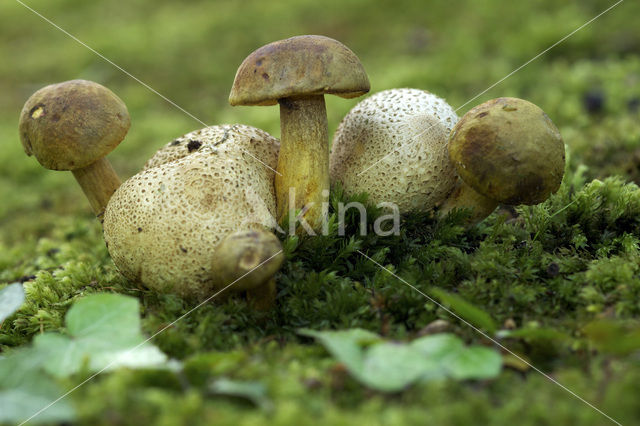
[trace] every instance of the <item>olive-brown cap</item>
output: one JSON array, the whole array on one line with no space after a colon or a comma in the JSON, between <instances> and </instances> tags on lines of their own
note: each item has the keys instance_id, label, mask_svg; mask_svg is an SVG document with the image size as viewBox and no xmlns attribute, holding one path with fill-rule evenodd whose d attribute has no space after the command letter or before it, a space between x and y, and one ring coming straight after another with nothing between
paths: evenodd
<instances>
[{"instance_id":1,"label":"olive-brown cap","mask_svg":"<svg viewBox=\"0 0 640 426\"><path fill-rule=\"evenodd\" d=\"M39 90L29 98L22 109L19 126L21 142L27 155L34 155L45 168L56 170L74 170L87 166L104 157L116 147L124 138L130 126L130 118L125 104L112 91L101 85L87 80L73 80L47 86Z\"/></svg>"},{"instance_id":2,"label":"olive-brown cap","mask_svg":"<svg viewBox=\"0 0 640 426\"><path fill-rule=\"evenodd\" d=\"M369 80L359 59L351 50L341 43L328 37L313 35L304 35L274 42L257 49L246 58L238 69L229 98L230 105L275 105L279 99L296 96L333 94L346 98L358 97L370 90Z\"/></svg>"},{"instance_id":3,"label":"olive-brown cap","mask_svg":"<svg viewBox=\"0 0 640 426\"><path fill-rule=\"evenodd\" d=\"M564 172L565 160L565 152L563 140L557 128L543 111L533 103L521 99L504 97L491 100L473 108L462 117L451 133L449 143L449 155L461 178L476 191L485 196L500 203L513 205L522 204L537 204L547 199L550 194L556 192L561 183Z\"/></svg>"}]
</instances>

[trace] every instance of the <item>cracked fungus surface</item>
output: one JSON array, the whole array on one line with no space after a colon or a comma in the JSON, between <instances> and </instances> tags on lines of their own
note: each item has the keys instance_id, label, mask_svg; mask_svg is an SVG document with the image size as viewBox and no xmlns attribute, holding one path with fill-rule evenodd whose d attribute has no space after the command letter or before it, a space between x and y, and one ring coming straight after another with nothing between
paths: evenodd
<instances>
[{"instance_id":1,"label":"cracked fungus surface","mask_svg":"<svg viewBox=\"0 0 640 426\"><path fill-rule=\"evenodd\" d=\"M331 183L341 182L346 194L351 195L367 191L371 203L391 202L397 204L401 212L429 210L446 197L453 187L456 176L455 170L448 157L447 144L449 133L458 120L456 113L446 101L426 91L415 89L392 89L375 94L356 105L340 124L334 137L330 159Z\"/></svg>"},{"instance_id":2,"label":"cracked fungus surface","mask_svg":"<svg viewBox=\"0 0 640 426\"><path fill-rule=\"evenodd\" d=\"M171 142L159 150L147 163L141 172L124 182L109 201L104 220L104 234L111 257L121 273L131 280L140 282L153 289L180 294L184 296L201 298L227 283L221 283L211 265L214 250L220 241L231 232L246 229L273 228L275 215L274 172L266 166L275 168L279 149L279 141L262 130L242 125L225 125L210 127L189 133Z\"/></svg>"}]
</instances>

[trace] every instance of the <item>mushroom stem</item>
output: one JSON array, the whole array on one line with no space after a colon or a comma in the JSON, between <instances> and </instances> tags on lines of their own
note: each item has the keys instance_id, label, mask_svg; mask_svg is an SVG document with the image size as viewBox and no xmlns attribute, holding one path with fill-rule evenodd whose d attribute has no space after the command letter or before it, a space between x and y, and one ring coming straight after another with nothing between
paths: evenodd
<instances>
[{"instance_id":1,"label":"mushroom stem","mask_svg":"<svg viewBox=\"0 0 640 426\"><path fill-rule=\"evenodd\" d=\"M73 170L72 172L75 178L81 187L91 206L94 212L102 224L105 209L109 200L113 194L122 183L108 160L104 157L85 167Z\"/></svg>"},{"instance_id":2,"label":"mushroom stem","mask_svg":"<svg viewBox=\"0 0 640 426\"><path fill-rule=\"evenodd\" d=\"M458 181L453 190L441 205L438 212L438 217L443 218L456 209L471 208L472 212L471 216L468 220L468 225L473 225L478 223L491 214L500 203L484 196L476 191L463 181L462 179L458 178Z\"/></svg>"},{"instance_id":3,"label":"mushroom stem","mask_svg":"<svg viewBox=\"0 0 640 426\"><path fill-rule=\"evenodd\" d=\"M288 215L292 221L296 214L290 214L290 210L303 210L303 218L313 231L317 231L321 229L323 219L322 214L323 190L329 190L329 155L327 119L324 95L313 95L296 98L279 99L281 126L281 144L275 180L276 204L278 222ZM292 187L296 202L290 206L290 191Z\"/></svg>"},{"instance_id":4,"label":"mushroom stem","mask_svg":"<svg viewBox=\"0 0 640 426\"><path fill-rule=\"evenodd\" d=\"M272 308L275 304L276 294L277 294L276 281L273 276L260 286L253 289L247 290L247 299L250 305L257 311L266 311Z\"/></svg>"}]
</instances>

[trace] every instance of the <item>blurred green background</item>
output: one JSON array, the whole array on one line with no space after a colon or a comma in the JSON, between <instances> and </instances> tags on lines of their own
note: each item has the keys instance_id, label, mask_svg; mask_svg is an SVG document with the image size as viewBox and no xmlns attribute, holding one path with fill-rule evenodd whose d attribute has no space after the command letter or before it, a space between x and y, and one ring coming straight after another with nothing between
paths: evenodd
<instances>
[{"instance_id":1,"label":"blurred green background","mask_svg":"<svg viewBox=\"0 0 640 426\"><path fill-rule=\"evenodd\" d=\"M246 123L279 136L279 116L277 107L229 107L227 99L237 67L250 52L267 43L299 34L319 34L335 38L351 48L360 58L370 78L372 93L391 88L408 87L426 89L446 99L461 115L478 103L500 96L517 96L538 104L559 127L570 152L570 169L586 164L588 179L619 175L625 181L640 181L640 2L625 1L475 100L468 101L615 3L607 0L554 1L392 0L181 1L173 0L25 0L25 3L205 123ZM16 128L22 105L31 94L44 85L78 78L96 81L114 91L128 106L132 125L126 140L108 157L123 180L137 172L153 152L176 137L202 125L14 0L0 2L0 285L58 265L48 252L62 248L61 255L87 262L89 272L98 264L114 279L115 274L102 245L100 229L71 173L44 170L35 159L24 156ZM378 421L388 402L395 407L387 422L426 422L421 404L442 398L443 410L433 412L442 423L469 424L475 404L486 408L494 403L480 385L447 388L446 398L439 388L428 388L418 400L402 396L369 400L366 391L354 411L342 411L329 390L321 388L315 409L324 411L324 420L344 424L365 419ZM554 424L581 419L590 424L607 424L604 418L595 414L538 375L526 381L514 376L494 384L494 393L526 395L501 406L505 425L533 400L527 420L532 424ZM287 402L280 407L279 423L305 423L299 416L306 406L303 394L312 388L296 383L277 394ZM330 365L319 348L293 349L280 357L277 347L269 354L272 365L286 365L288 375L307 369L297 358L312 355L323 372ZM634 376L599 402L614 404L619 400L629 411L622 418L632 418L639 408L626 391L639 375L637 367ZM330 135L357 101L327 96ZM188 392L175 412L166 411L159 417L180 423L185 418L202 414ZM125 392L129 383L120 376L86 392L99 400L102 391ZM69 299L61 296L54 320L40 318L40 326L50 330L60 326ZM592 392L580 372L572 370L562 377L580 393ZM113 409L120 423L128 423L123 413L137 403L133 400ZM171 397L160 393L149 396L148 408L171 401ZM544 407L560 400L567 402L550 418ZM25 339L39 330L33 322L19 331ZM215 419L216 411L209 405L203 418ZM478 422L502 423L486 413ZM229 420L243 411L231 405ZM230 356L244 360L247 355L241 349ZM169 346L183 337L167 337L164 346ZM91 409L82 410L85 419L94 420ZM455 406L458 397L466 401L464 410ZM608 375L592 365L594 376ZM277 384L279 370L267 380ZM198 346L189 335L186 347ZM249 422L262 419L253 411ZM150 323L155 326L165 317L161 315ZM361 417L358 409L374 414ZM238 336L235 345L247 338Z\"/></svg>"},{"instance_id":2,"label":"blurred green background","mask_svg":"<svg viewBox=\"0 0 640 426\"><path fill-rule=\"evenodd\" d=\"M372 92L397 87L423 88L439 95L457 108L614 3L607 1L440 1L421 2L400 0L366 1L197 1L135 0L124 4L115 0L32 0L25 3L207 124L244 123L260 127L279 136L278 108L229 107L227 99L237 66L253 50L272 41L300 34L321 34L341 40L360 57L370 77ZM32 234L32 226L44 234L58 214L80 214L88 209L70 174L43 171L34 159L23 157L16 129L21 106L31 93L46 84L78 78L93 80L111 88L128 106L133 124L126 140L109 157L122 178L136 173L155 150L175 137L203 126L15 1L9 0L0 3L0 140L0 219L3 241L12 242ZM623 142L631 155L634 142L627 103L638 102L640 31L634 20L640 10L637 2L626 1L460 110L459 115L481 101L500 96L520 96L540 105L563 131L567 144L578 153L591 149L585 161L606 169L602 156L610 154L609 145ZM583 110L584 95L594 90L607 96L596 128L590 127L594 120ZM328 96L330 133L356 101ZM43 210L54 210L54 217L43 216ZM595 149L607 151L593 155Z\"/></svg>"}]
</instances>

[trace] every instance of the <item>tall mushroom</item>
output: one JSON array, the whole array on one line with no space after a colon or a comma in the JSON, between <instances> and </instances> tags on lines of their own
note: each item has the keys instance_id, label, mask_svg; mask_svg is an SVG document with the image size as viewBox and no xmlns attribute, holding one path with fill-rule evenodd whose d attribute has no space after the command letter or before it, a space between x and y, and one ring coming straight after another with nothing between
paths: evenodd
<instances>
[{"instance_id":1,"label":"tall mushroom","mask_svg":"<svg viewBox=\"0 0 640 426\"><path fill-rule=\"evenodd\" d=\"M88 199L96 216L101 219L109 199L120 185L120 180L106 157L124 138L130 126L130 118L125 104L112 92L100 84L83 80L73 80L47 86L34 93L26 102L21 113L19 127L21 142L27 155L34 155L41 165L48 169L71 171Z\"/></svg>"},{"instance_id":2,"label":"tall mushroom","mask_svg":"<svg viewBox=\"0 0 640 426\"><path fill-rule=\"evenodd\" d=\"M293 210L300 209L303 217L312 230L320 230L323 221L321 205L326 199L329 187L329 152L327 122L324 94L333 94L346 98L358 97L369 91L370 85L363 67L356 55L340 42L323 36L305 35L274 42L264 46L251 53L238 68L229 99L230 105L280 105L281 133L281 148L276 169L277 173L275 178L277 217L279 222ZM290 205L290 192L295 198L295 203Z\"/></svg>"},{"instance_id":3,"label":"tall mushroom","mask_svg":"<svg viewBox=\"0 0 640 426\"><path fill-rule=\"evenodd\" d=\"M254 292L254 302L261 307L269 306L275 294L271 278L284 260L279 240L268 230L274 227L275 199L273 185L273 171L255 159L259 158L272 168L276 164L279 145L278 140L261 130L241 125L225 125L205 128L180 137L159 150L147 163L141 172L124 182L109 201L104 218L104 235L111 257L122 274L130 280L139 282L156 291L176 293L185 297L202 300L238 280L230 289Z\"/></svg>"},{"instance_id":4,"label":"tall mushroom","mask_svg":"<svg viewBox=\"0 0 640 426\"><path fill-rule=\"evenodd\" d=\"M492 212L498 204L516 205L521 204L533 205L544 201L559 188L564 174L565 158L565 148L560 132L543 110L531 102L516 98L503 97L488 101L473 108L465 114L453 129L449 142L449 155L461 179L456 189L443 204L439 214L443 215L455 208L473 208L472 221L478 222Z\"/></svg>"}]
</instances>

